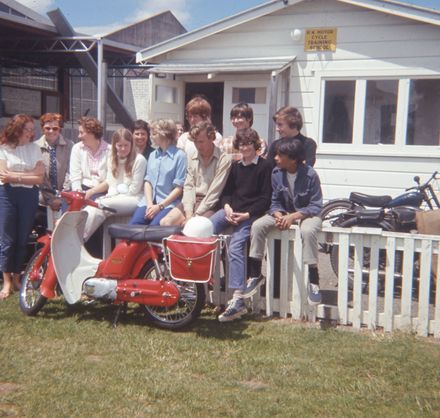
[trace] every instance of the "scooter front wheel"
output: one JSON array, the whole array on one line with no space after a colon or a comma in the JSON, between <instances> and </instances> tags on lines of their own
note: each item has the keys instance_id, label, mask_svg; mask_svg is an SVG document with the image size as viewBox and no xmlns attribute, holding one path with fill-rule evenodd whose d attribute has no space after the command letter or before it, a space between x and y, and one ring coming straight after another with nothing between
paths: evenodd
<instances>
[{"instance_id":1,"label":"scooter front wheel","mask_svg":"<svg viewBox=\"0 0 440 418\"><path fill-rule=\"evenodd\" d=\"M40 256L42 249L38 249L34 254L30 260L23 274L20 293L19 296L19 303L21 311L26 315L33 316L39 312L45 304L47 300L40 292L40 287L47 268L49 256L46 256L38 269L38 278L35 280L31 280L30 275L34 268L37 261Z\"/></svg>"},{"instance_id":2,"label":"scooter front wheel","mask_svg":"<svg viewBox=\"0 0 440 418\"><path fill-rule=\"evenodd\" d=\"M168 307L163 307L148 305L141 305L148 320L158 327L167 329L176 330L186 327L196 319L200 314L205 302L205 289L204 285L200 283L176 281L172 281L178 288L180 293L180 297L178 301L174 306ZM143 268L140 275L141 278L153 280L159 280L160 276L157 271L153 262L149 261ZM160 261L161 268L166 272L166 267L164 262Z\"/></svg>"}]
</instances>

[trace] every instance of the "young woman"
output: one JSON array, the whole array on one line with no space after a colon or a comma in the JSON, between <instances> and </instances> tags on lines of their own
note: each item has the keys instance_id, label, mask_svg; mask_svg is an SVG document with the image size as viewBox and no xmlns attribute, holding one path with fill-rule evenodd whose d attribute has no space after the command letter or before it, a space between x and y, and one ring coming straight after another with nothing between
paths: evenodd
<instances>
[{"instance_id":1,"label":"young woman","mask_svg":"<svg viewBox=\"0 0 440 418\"><path fill-rule=\"evenodd\" d=\"M144 191L144 196L142 200L139 204L129 224L141 224L160 225L161 221L174 207L180 203L187 170L187 159L185 153L176 147L176 128L175 123L171 120L156 120L151 125L151 137L158 147L150 156L148 162L148 170L145 178Z\"/></svg>"},{"instance_id":2,"label":"young woman","mask_svg":"<svg viewBox=\"0 0 440 418\"><path fill-rule=\"evenodd\" d=\"M91 117L82 117L79 121L79 131L78 138L80 141L73 146L71 154L70 165L70 177L72 190L77 191L85 191L87 199L95 199L103 194L106 190L101 186L106 177L107 171L107 155L109 151L109 146L102 137L103 135L103 127L98 119Z\"/></svg>"},{"instance_id":3,"label":"young woman","mask_svg":"<svg viewBox=\"0 0 440 418\"><path fill-rule=\"evenodd\" d=\"M5 129L0 136L0 270L3 274L3 287L0 293L0 299L4 299L10 296L15 287L20 289L20 274L25 257L28 238L31 231L38 204L38 185L42 183L45 171L45 167L40 149L33 141L35 131L33 119L29 115L18 114L8 122Z\"/></svg>"},{"instance_id":4,"label":"young woman","mask_svg":"<svg viewBox=\"0 0 440 418\"><path fill-rule=\"evenodd\" d=\"M141 154L137 153L132 134L129 130L123 128L113 132L111 150L107 162L107 175L105 180L96 188L100 191L106 191L106 195L97 199L102 205L115 209L118 215L132 215L142 197L143 185L143 181L146 170L147 162ZM89 206L84 209L88 212L88 218L86 224L84 237L86 241L98 228L111 213Z\"/></svg>"},{"instance_id":5,"label":"young woman","mask_svg":"<svg viewBox=\"0 0 440 418\"><path fill-rule=\"evenodd\" d=\"M132 132L137 152L143 155L146 160L148 161L149 156L154 150L151 144L150 133L150 126L146 121L139 119L134 122L133 128Z\"/></svg>"}]
</instances>

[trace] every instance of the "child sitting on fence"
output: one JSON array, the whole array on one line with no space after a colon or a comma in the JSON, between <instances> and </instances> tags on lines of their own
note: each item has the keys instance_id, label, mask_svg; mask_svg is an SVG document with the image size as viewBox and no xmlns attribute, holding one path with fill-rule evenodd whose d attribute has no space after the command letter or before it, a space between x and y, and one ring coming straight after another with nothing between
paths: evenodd
<instances>
[{"instance_id":1,"label":"child sitting on fence","mask_svg":"<svg viewBox=\"0 0 440 418\"><path fill-rule=\"evenodd\" d=\"M285 138L279 141L275 157L276 167L272 174L272 201L268 213L254 222L251 231L251 238L249 266L250 277L243 295L247 297L251 296L264 281L264 276L260 275L266 237L270 229L275 227L281 230L286 230L293 224L299 221L303 245L303 262L309 265L309 275L308 300L310 304L318 304L322 301L319 286L319 277L317 265L318 261L318 247L317 234L321 227L322 222L319 213L322 207L322 194L319 176L312 167L304 163L304 148L302 143L296 139Z\"/></svg>"},{"instance_id":2,"label":"child sitting on fence","mask_svg":"<svg viewBox=\"0 0 440 418\"><path fill-rule=\"evenodd\" d=\"M260 147L260 139L257 132L250 128L237 130L234 146L240 150L242 157L240 161L233 162L227 182L222 194L223 209L219 210L210 218L214 226L214 233L219 234L232 227L232 234L228 252L229 264L229 288L234 290L233 297L224 313L218 317L220 322L231 321L244 315L247 311L243 297L243 292L246 286L245 273L245 245L249 237L252 222L268 210L270 203L270 193L271 163L256 154Z\"/></svg>"}]
</instances>

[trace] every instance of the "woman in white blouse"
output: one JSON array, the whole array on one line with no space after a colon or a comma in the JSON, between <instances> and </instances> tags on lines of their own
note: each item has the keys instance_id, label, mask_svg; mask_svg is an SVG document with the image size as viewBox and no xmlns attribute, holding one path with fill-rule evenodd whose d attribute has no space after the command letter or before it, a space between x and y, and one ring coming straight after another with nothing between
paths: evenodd
<instances>
[{"instance_id":1,"label":"woman in white blouse","mask_svg":"<svg viewBox=\"0 0 440 418\"><path fill-rule=\"evenodd\" d=\"M107 162L107 178L95 188L99 193L106 192L105 196L99 198L97 202L105 206L116 210L118 215L132 215L143 195L143 186L147 163L146 159L140 154L136 153L136 148L133 141L133 136L129 130L123 128L114 132L112 139L111 152L108 157ZM89 206L85 210L89 213L85 228L84 237L86 241L98 228L111 213Z\"/></svg>"},{"instance_id":2,"label":"woman in white blouse","mask_svg":"<svg viewBox=\"0 0 440 418\"><path fill-rule=\"evenodd\" d=\"M0 136L0 270L3 274L3 287L0 293L0 300L9 297L15 288L20 288L20 275L26 255L28 238L32 228L38 205L38 185L42 183L45 171L45 167L39 146L33 142L35 132L33 119L29 115L18 114L9 121Z\"/></svg>"},{"instance_id":3,"label":"woman in white blouse","mask_svg":"<svg viewBox=\"0 0 440 418\"><path fill-rule=\"evenodd\" d=\"M70 159L70 178L73 191L86 191L86 198L95 199L101 195L104 190L100 191L100 186L106 178L107 170L107 157L110 148L108 143L102 138L103 134L103 128L101 122L93 117L82 117L79 121L79 132L78 137L80 141L73 146Z\"/></svg>"}]
</instances>

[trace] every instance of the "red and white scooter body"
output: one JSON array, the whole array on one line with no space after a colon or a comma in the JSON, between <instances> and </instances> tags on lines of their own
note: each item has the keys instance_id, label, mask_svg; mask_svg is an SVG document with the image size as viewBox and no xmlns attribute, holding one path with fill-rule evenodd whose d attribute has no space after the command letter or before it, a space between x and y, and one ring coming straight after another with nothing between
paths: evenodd
<instances>
[{"instance_id":1,"label":"red and white scooter body","mask_svg":"<svg viewBox=\"0 0 440 418\"><path fill-rule=\"evenodd\" d=\"M80 300L84 281L88 278L94 276L102 260L92 257L84 247L84 229L88 214L84 211L73 211L64 213L57 223L52 236L51 249L53 262L57 278L66 300L70 304L74 304Z\"/></svg>"}]
</instances>

